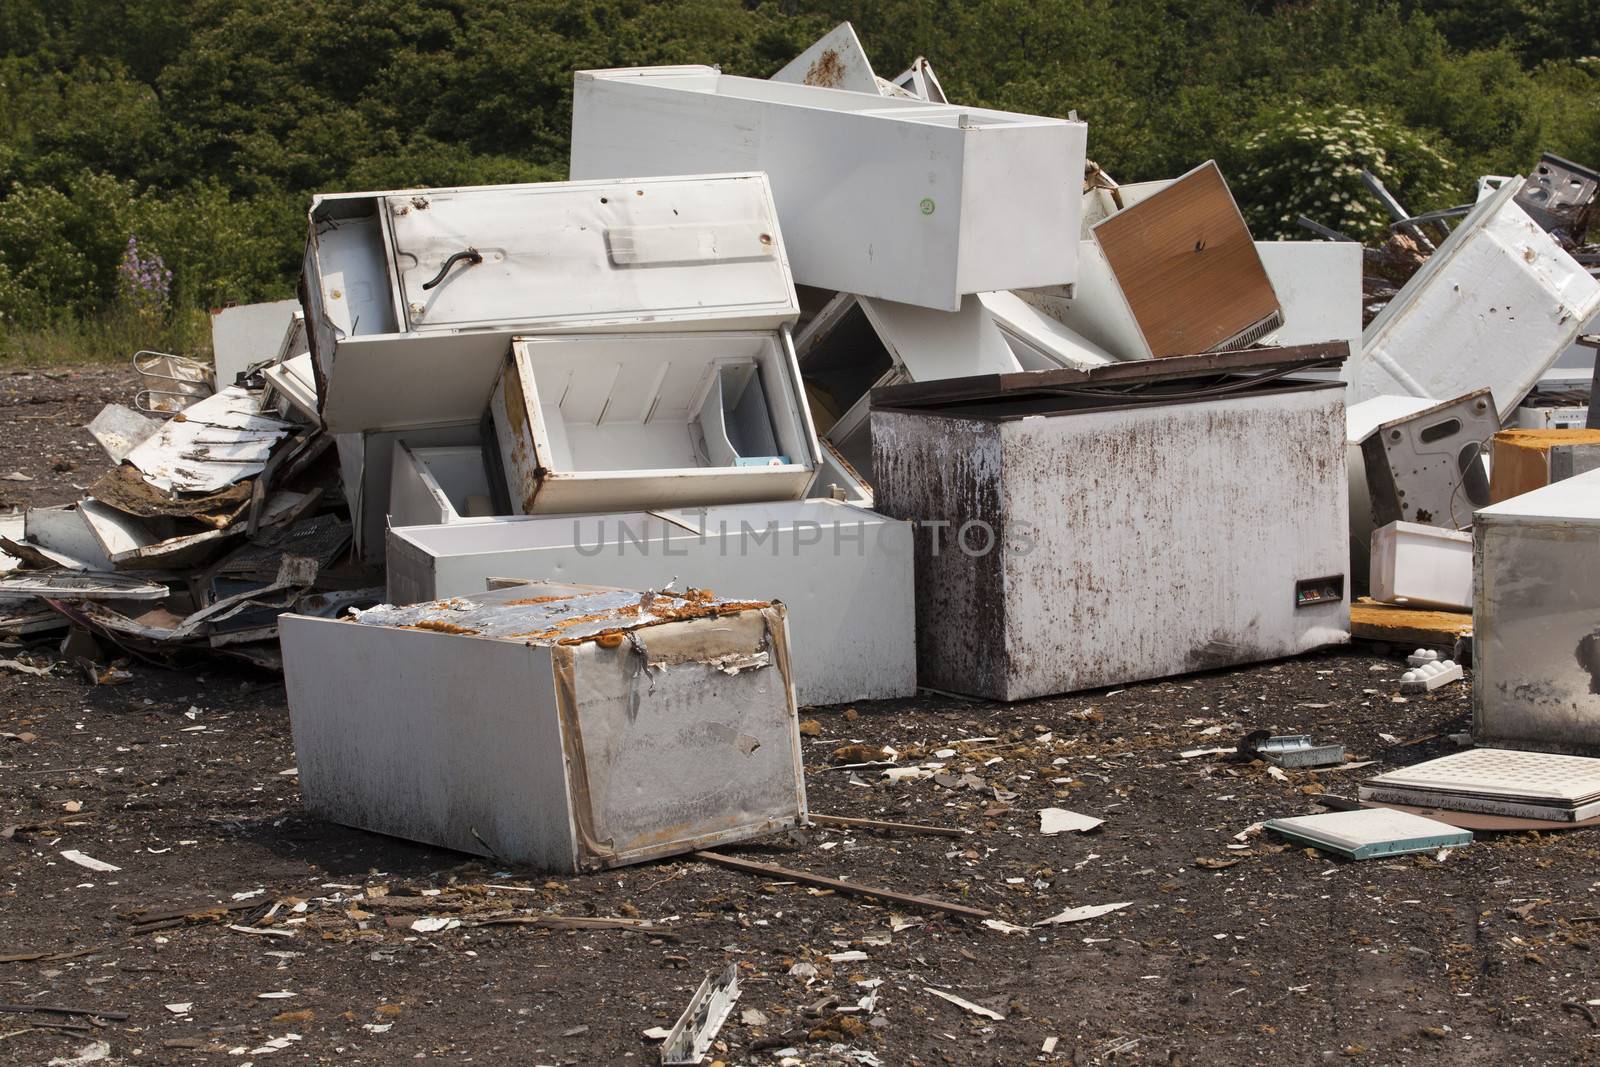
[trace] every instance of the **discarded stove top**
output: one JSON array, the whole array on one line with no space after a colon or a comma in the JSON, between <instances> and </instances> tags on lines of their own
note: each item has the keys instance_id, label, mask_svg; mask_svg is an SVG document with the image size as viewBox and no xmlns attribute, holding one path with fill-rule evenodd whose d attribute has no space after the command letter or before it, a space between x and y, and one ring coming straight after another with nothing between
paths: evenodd
<instances>
[{"instance_id":1,"label":"discarded stove top","mask_svg":"<svg viewBox=\"0 0 1600 1067\"><path fill-rule=\"evenodd\" d=\"M1298 372L1337 369L1350 353L1347 341L1253 349L1119 362L1100 366L991 374L873 388L871 395L873 409L930 409L948 406L1003 402L1016 406L1010 417L1024 417L1023 401L1047 399L1058 405L1065 399L1082 399L1087 407L1194 401L1208 388L1222 395L1272 388L1343 388L1343 384L1287 377Z\"/></svg>"},{"instance_id":2,"label":"discarded stove top","mask_svg":"<svg viewBox=\"0 0 1600 1067\"><path fill-rule=\"evenodd\" d=\"M1600 759L1536 752L1480 748L1458 753L1374 777L1360 786L1361 800L1569 822L1600 814Z\"/></svg>"},{"instance_id":3,"label":"discarded stove top","mask_svg":"<svg viewBox=\"0 0 1600 1067\"><path fill-rule=\"evenodd\" d=\"M1471 844L1473 833L1438 821L1410 813L1380 808L1372 808L1269 820L1262 825L1265 829L1292 840L1356 860L1423 852Z\"/></svg>"},{"instance_id":4,"label":"discarded stove top","mask_svg":"<svg viewBox=\"0 0 1600 1067\"><path fill-rule=\"evenodd\" d=\"M1340 764L1344 761L1345 748L1342 743L1316 744L1308 734L1272 735L1267 731L1256 731L1245 737L1239 747L1240 755L1255 756L1282 768L1311 768Z\"/></svg>"}]
</instances>

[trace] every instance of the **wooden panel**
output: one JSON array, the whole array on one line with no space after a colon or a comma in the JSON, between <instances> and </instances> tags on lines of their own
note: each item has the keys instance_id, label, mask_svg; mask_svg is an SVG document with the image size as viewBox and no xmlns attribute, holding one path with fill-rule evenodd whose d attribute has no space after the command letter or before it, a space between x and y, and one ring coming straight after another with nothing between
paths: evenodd
<instances>
[{"instance_id":1,"label":"wooden panel","mask_svg":"<svg viewBox=\"0 0 1600 1067\"><path fill-rule=\"evenodd\" d=\"M1207 162L1152 196L1098 224L1092 231L1117 277L1120 287L1154 357L1204 352L1222 344L1277 312L1280 306L1247 227L1215 162Z\"/></svg>"},{"instance_id":2,"label":"wooden panel","mask_svg":"<svg viewBox=\"0 0 1600 1067\"><path fill-rule=\"evenodd\" d=\"M1350 626L1351 636L1356 639L1387 642L1404 645L1451 648L1460 637L1473 631L1472 613L1417 609L1379 603L1363 597L1351 605Z\"/></svg>"},{"instance_id":3,"label":"wooden panel","mask_svg":"<svg viewBox=\"0 0 1600 1067\"><path fill-rule=\"evenodd\" d=\"M1600 444L1600 430L1582 429L1512 429L1496 432L1491 443L1491 471L1490 494L1491 503L1498 503L1545 486L1550 480L1550 449L1564 445L1587 445Z\"/></svg>"}]
</instances>

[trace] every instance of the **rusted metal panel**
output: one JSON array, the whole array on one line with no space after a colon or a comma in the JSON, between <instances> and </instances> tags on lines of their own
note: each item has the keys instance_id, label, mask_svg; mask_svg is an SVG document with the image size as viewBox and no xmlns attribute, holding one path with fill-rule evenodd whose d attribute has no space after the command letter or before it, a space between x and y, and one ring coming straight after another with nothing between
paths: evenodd
<instances>
[{"instance_id":1,"label":"rusted metal panel","mask_svg":"<svg viewBox=\"0 0 1600 1067\"><path fill-rule=\"evenodd\" d=\"M929 410L874 409L875 505L886 514L918 522L915 567L919 683L1008 701L1286 656L1348 640L1348 603L1341 593L1348 558L1343 404L1338 386L1280 384L1141 406L1124 398L980 403ZM1310 597L1302 584L1325 577L1339 595Z\"/></svg>"},{"instance_id":2,"label":"rusted metal panel","mask_svg":"<svg viewBox=\"0 0 1600 1067\"><path fill-rule=\"evenodd\" d=\"M346 622L286 614L280 627L297 759L306 806L327 818L372 830L559 872L612 867L749 838L804 823L805 795L783 607L773 603L534 582L423 605L373 608Z\"/></svg>"},{"instance_id":3,"label":"rusted metal panel","mask_svg":"<svg viewBox=\"0 0 1600 1067\"><path fill-rule=\"evenodd\" d=\"M880 95L879 80L874 73L867 55L850 22L842 22L770 77L774 81Z\"/></svg>"}]
</instances>

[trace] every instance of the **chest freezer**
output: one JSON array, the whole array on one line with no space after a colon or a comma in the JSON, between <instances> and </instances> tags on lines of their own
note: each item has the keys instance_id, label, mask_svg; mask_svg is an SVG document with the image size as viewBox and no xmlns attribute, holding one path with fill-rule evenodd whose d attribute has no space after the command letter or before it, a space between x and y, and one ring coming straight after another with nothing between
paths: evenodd
<instances>
[{"instance_id":1,"label":"chest freezer","mask_svg":"<svg viewBox=\"0 0 1600 1067\"><path fill-rule=\"evenodd\" d=\"M708 588L725 597L777 599L786 605L797 699L807 705L912 696L916 687L911 539L910 524L828 499L643 512L460 521L452 524L391 528L388 532L388 599L397 604L481 593L490 579L539 579L660 588L677 579L674 588Z\"/></svg>"},{"instance_id":2,"label":"chest freezer","mask_svg":"<svg viewBox=\"0 0 1600 1067\"><path fill-rule=\"evenodd\" d=\"M514 336L599 332L648 334L733 330L774 332L796 320L798 305L768 180L756 173L321 195L313 199L301 291L314 355L325 426L335 434L474 422L482 416Z\"/></svg>"},{"instance_id":3,"label":"chest freezer","mask_svg":"<svg viewBox=\"0 0 1600 1067\"><path fill-rule=\"evenodd\" d=\"M331 821L560 873L607 868L742 840L804 822L806 802L783 607L779 604L540 582L405 608L381 605L346 621L287 614L279 619L286 683L301 786L307 808Z\"/></svg>"},{"instance_id":4,"label":"chest freezer","mask_svg":"<svg viewBox=\"0 0 1600 1067\"><path fill-rule=\"evenodd\" d=\"M727 75L705 65L578 71L574 87L571 172L577 179L755 169L769 174L797 280L802 284L949 311L958 310L963 294L1074 282L1080 207L1077 189L1084 169L1086 126L1081 122Z\"/></svg>"},{"instance_id":5,"label":"chest freezer","mask_svg":"<svg viewBox=\"0 0 1600 1067\"><path fill-rule=\"evenodd\" d=\"M1474 620L1473 737L1478 744L1541 749L1585 755L1600 755L1600 588L1592 579L1595 560L1600 557L1600 471L1590 471L1479 510L1474 517Z\"/></svg>"},{"instance_id":6,"label":"chest freezer","mask_svg":"<svg viewBox=\"0 0 1600 1067\"><path fill-rule=\"evenodd\" d=\"M874 505L885 514L914 521L918 676L924 686L1004 700L1018 700L1281 657L1348 640L1346 479L1342 383L1284 378L1291 370L1335 369L1347 350L1343 343L1118 363L1086 370L1039 371L889 388L873 394Z\"/></svg>"}]
</instances>

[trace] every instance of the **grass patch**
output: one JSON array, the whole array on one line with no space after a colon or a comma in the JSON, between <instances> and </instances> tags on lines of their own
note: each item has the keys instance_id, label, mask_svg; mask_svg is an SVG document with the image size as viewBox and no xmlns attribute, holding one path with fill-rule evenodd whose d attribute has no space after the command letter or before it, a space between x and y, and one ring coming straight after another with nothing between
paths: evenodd
<instances>
[{"instance_id":1,"label":"grass patch","mask_svg":"<svg viewBox=\"0 0 1600 1067\"><path fill-rule=\"evenodd\" d=\"M174 353L209 362L212 358L209 314L200 308L175 311L165 320L153 322L122 310L82 320L67 320L55 325L27 328L0 326L0 368L23 368L53 366L130 364L134 353L143 350Z\"/></svg>"}]
</instances>

